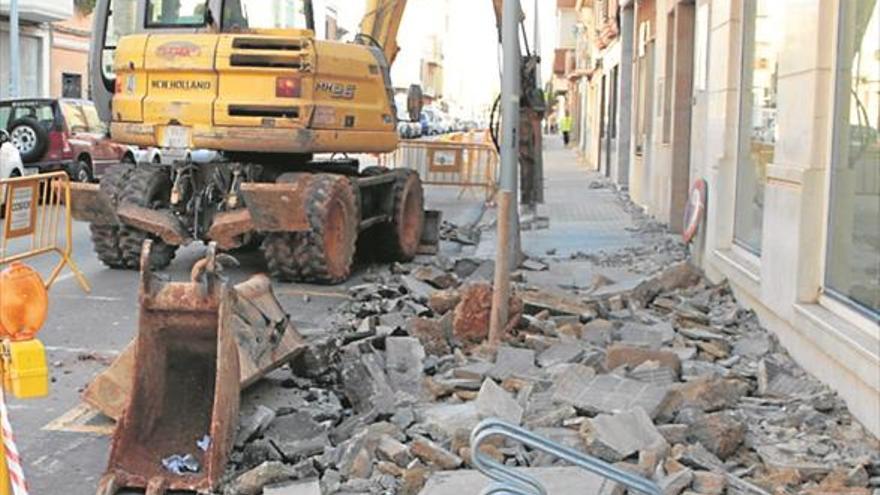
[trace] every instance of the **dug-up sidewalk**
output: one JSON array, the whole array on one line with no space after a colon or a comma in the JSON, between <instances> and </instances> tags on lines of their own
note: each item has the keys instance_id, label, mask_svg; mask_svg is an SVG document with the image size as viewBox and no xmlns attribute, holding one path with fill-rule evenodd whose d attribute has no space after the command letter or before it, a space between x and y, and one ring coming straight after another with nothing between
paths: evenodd
<instances>
[{"instance_id":1,"label":"dug-up sidewalk","mask_svg":"<svg viewBox=\"0 0 880 495\"><path fill-rule=\"evenodd\" d=\"M548 205L538 213L549 217L550 227L525 231L522 243L533 258L514 274L515 291L502 345L495 354L485 349L492 295L493 256L477 257L487 239L473 246L474 239L449 226L444 237L467 248L456 254L424 258L375 270L364 283L348 288L348 300L326 321L326 332L311 335L307 353L288 370L278 370L243 396L241 429L229 469L226 493L286 495L354 494L449 495L479 494L490 481L474 470L468 436L482 418L500 418L561 444L653 480L665 494L824 494L875 495L880 487L880 445L849 413L842 399L803 372L751 312L739 306L727 283L712 284L686 262L687 250L661 227L640 214L599 179L575 168L573 154L552 147L548 154ZM483 446L480 454L538 477L551 495L623 493L622 487L513 442L498 440ZM575 198L586 208L572 206Z\"/></svg>"}]
</instances>

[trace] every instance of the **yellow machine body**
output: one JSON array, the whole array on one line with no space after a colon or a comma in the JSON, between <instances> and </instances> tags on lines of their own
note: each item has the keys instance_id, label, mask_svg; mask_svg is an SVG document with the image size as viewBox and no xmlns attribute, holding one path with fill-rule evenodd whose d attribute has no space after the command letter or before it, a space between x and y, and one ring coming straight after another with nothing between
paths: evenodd
<instances>
[{"instance_id":1,"label":"yellow machine body","mask_svg":"<svg viewBox=\"0 0 880 495\"><path fill-rule=\"evenodd\" d=\"M370 46L315 39L311 30L265 30L238 34L216 33L182 34L140 34L123 37L117 46L113 69L116 76L116 89L112 104L111 134L116 141L134 145L167 148L200 148L240 152L307 153L334 152L387 152L396 148L398 141L387 72L381 51ZM285 84L289 91L285 94L278 89Z\"/></svg>"}]
</instances>

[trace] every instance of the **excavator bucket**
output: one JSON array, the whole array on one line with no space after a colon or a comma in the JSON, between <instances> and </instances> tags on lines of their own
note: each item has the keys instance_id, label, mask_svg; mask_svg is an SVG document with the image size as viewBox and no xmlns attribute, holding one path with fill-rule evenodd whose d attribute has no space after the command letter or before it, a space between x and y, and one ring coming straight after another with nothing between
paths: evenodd
<instances>
[{"instance_id":1,"label":"excavator bucket","mask_svg":"<svg viewBox=\"0 0 880 495\"><path fill-rule=\"evenodd\" d=\"M230 309L228 318L222 322L231 330L237 345L239 368L239 384L242 389L254 383L271 371L287 363L306 347L304 341L293 326L274 294L268 277L261 274L235 286L227 295ZM119 421L122 417L128 402L135 372L139 365L136 360L137 344L136 340L127 346L110 367L95 378L83 392L83 400L110 418Z\"/></svg>"},{"instance_id":2,"label":"excavator bucket","mask_svg":"<svg viewBox=\"0 0 880 495\"><path fill-rule=\"evenodd\" d=\"M113 436L108 468L99 485L98 495L113 495L124 489L145 490L146 495L159 495L169 491L208 493L216 488L225 469L237 426L242 376L253 382L280 362L286 362L302 345L302 341L289 325L264 277L256 277L231 290L220 278L222 255L216 255L214 244L209 247L207 257L194 265L191 282L165 282L154 276L149 269L150 244L147 240L141 258L140 310L138 335L132 348L133 359L128 359L129 381L116 376L114 384L128 397ZM280 350L282 341L288 346Z\"/></svg>"}]
</instances>

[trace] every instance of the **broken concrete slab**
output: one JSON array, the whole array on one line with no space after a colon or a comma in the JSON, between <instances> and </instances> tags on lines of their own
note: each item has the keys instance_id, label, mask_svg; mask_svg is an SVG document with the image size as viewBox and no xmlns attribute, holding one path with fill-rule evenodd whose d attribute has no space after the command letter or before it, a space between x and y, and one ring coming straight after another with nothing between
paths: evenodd
<instances>
[{"instance_id":1,"label":"broken concrete slab","mask_svg":"<svg viewBox=\"0 0 880 495\"><path fill-rule=\"evenodd\" d=\"M517 425L521 424L523 413L523 409L510 394L499 386L491 379L485 379L475 402L478 412L482 418L498 418Z\"/></svg>"},{"instance_id":2,"label":"broken concrete slab","mask_svg":"<svg viewBox=\"0 0 880 495\"><path fill-rule=\"evenodd\" d=\"M690 485L693 479L693 472L689 469L686 468L669 475L660 480L658 483L663 495L679 495L686 488Z\"/></svg>"},{"instance_id":3,"label":"broken concrete slab","mask_svg":"<svg viewBox=\"0 0 880 495\"><path fill-rule=\"evenodd\" d=\"M664 415L670 416L685 408L695 408L707 412L734 407L742 396L748 391L748 385L740 380L713 378L702 378L683 384L673 386L670 390L669 397L663 408Z\"/></svg>"},{"instance_id":4,"label":"broken concrete slab","mask_svg":"<svg viewBox=\"0 0 880 495\"><path fill-rule=\"evenodd\" d=\"M579 493L598 493L605 481L601 476L573 467L547 467L545 468L522 468L517 470L523 473L537 478L545 487L549 493L558 494L571 493L571 487L576 487ZM479 493L491 484L491 480L475 470L462 470L453 472L442 472L434 473L429 479L420 495L458 495Z\"/></svg>"},{"instance_id":5,"label":"broken concrete slab","mask_svg":"<svg viewBox=\"0 0 880 495\"><path fill-rule=\"evenodd\" d=\"M537 360L538 365L543 368L548 368L560 364L573 363L579 361L587 351L576 342L567 342L563 341L553 345L542 352L538 355Z\"/></svg>"},{"instance_id":6,"label":"broken concrete slab","mask_svg":"<svg viewBox=\"0 0 880 495\"><path fill-rule=\"evenodd\" d=\"M423 387L423 374L425 351L419 339L412 337L388 337L386 341L386 370L390 384L393 390L404 393L418 400L425 396L425 391Z\"/></svg>"},{"instance_id":7,"label":"broken concrete slab","mask_svg":"<svg viewBox=\"0 0 880 495\"><path fill-rule=\"evenodd\" d=\"M458 341L473 343L482 343L488 336L493 294L492 284L487 283L472 283L461 289L461 300L454 310L453 327L453 334ZM505 325L505 334L517 323L522 312L522 300L515 294L511 294L509 302L509 321Z\"/></svg>"},{"instance_id":8,"label":"broken concrete slab","mask_svg":"<svg viewBox=\"0 0 880 495\"><path fill-rule=\"evenodd\" d=\"M371 352L366 354L354 356L344 356L342 364L341 373L343 392L358 412L365 412L375 408L381 413L394 414L394 392L390 385L384 368L384 364L375 353Z\"/></svg>"},{"instance_id":9,"label":"broken concrete slab","mask_svg":"<svg viewBox=\"0 0 880 495\"><path fill-rule=\"evenodd\" d=\"M649 383L657 385L666 386L672 385L678 381L678 376L672 368L667 367L656 361L645 361L632 370L627 375L628 377L642 382Z\"/></svg>"},{"instance_id":10,"label":"broken concrete slab","mask_svg":"<svg viewBox=\"0 0 880 495\"><path fill-rule=\"evenodd\" d=\"M242 419L236 438L234 443L236 447L241 448L247 442L256 437L266 430L275 418L277 413L274 410L262 405L257 405L255 412L246 418Z\"/></svg>"},{"instance_id":11,"label":"broken concrete slab","mask_svg":"<svg viewBox=\"0 0 880 495\"><path fill-rule=\"evenodd\" d=\"M733 413L729 410L705 415L696 420L690 427L687 438L700 443L719 458L725 460L735 453L744 439L746 431L746 425Z\"/></svg>"},{"instance_id":12,"label":"broken concrete slab","mask_svg":"<svg viewBox=\"0 0 880 495\"><path fill-rule=\"evenodd\" d=\"M279 483L280 482L296 479L300 474L295 467L286 465L284 463L276 461L267 461L237 477L234 482L230 483L224 491L229 495L259 495L265 486Z\"/></svg>"},{"instance_id":13,"label":"broken concrete slab","mask_svg":"<svg viewBox=\"0 0 880 495\"><path fill-rule=\"evenodd\" d=\"M652 418L657 415L667 395L666 388L612 375L599 375L594 377L583 387L582 377L573 377L567 374L565 378L580 378L580 383L572 384L566 384L557 388L554 399L571 405L578 409L594 414L603 413L614 413L627 411L640 406Z\"/></svg>"},{"instance_id":14,"label":"broken concrete slab","mask_svg":"<svg viewBox=\"0 0 880 495\"><path fill-rule=\"evenodd\" d=\"M651 349L659 349L664 346L671 343L675 337L675 331L669 323L663 322L652 325L647 325L635 322L627 321L619 328L614 331L614 339L626 345L646 348Z\"/></svg>"},{"instance_id":15,"label":"broken concrete slab","mask_svg":"<svg viewBox=\"0 0 880 495\"><path fill-rule=\"evenodd\" d=\"M636 367L647 361L656 361L673 370L679 375L681 371L681 362L678 356L673 352L668 351L647 349L639 347L622 344L614 344L607 350L605 364L606 369L612 370L622 365L626 365L632 368Z\"/></svg>"},{"instance_id":16,"label":"broken concrete slab","mask_svg":"<svg viewBox=\"0 0 880 495\"><path fill-rule=\"evenodd\" d=\"M521 377L525 378L537 375L539 371L535 365L535 354L534 350L517 348L509 346L502 346L497 351L495 363L488 375L500 381L513 377Z\"/></svg>"},{"instance_id":17,"label":"broken concrete slab","mask_svg":"<svg viewBox=\"0 0 880 495\"><path fill-rule=\"evenodd\" d=\"M428 307L438 315L442 315L452 310L457 306L461 299L461 295L459 291L454 289L436 291L429 296Z\"/></svg>"},{"instance_id":18,"label":"broken concrete slab","mask_svg":"<svg viewBox=\"0 0 880 495\"><path fill-rule=\"evenodd\" d=\"M413 337L417 338L421 343L424 349L427 354L440 357L448 355L452 352L445 332L439 321L430 319L417 317L410 320L407 326L407 332Z\"/></svg>"},{"instance_id":19,"label":"broken concrete slab","mask_svg":"<svg viewBox=\"0 0 880 495\"><path fill-rule=\"evenodd\" d=\"M581 433L587 445L588 452L608 462L619 462L635 454L641 450L656 444L665 444L666 440L656 429L651 419L643 409L637 407L632 410L615 414L600 414L584 423L581 429Z\"/></svg>"},{"instance_id":20,"label":"broken concrete slab","mask_svg":"<svg viewBox=\"0 0 880 495\"><path fill-rule=\"evenodd\" d=\"M467 403L453 404L442 403L430 405L417 410L417 417L419 422L423 424L428 430L441 432L444 436L451 437L455 435L459 430L471 430L479 423L480 417L476 406L472 401Z\"/></svg>"},{"instance_id":21,"label":"broken concrete slab","mask_svg":"<svg viewBox=\"0 0 880 495\"><path fill-rule=\"evenodd\" d=\"M427 464L432 465L444 470L455 469L462 465L463 461L460 457L450 452L436 443L422 436L416 436L410 446L411 453Z\"/></svg>"},{"instance_id":22,"label":"broken concrete slab","mask_svg":"<svg viewBox=\"0 0 880 495\"><path fill-rule=\"evenodd\" d=\"M570 295L559 292L553 292L542 290L528 290L518 294L522 299L526 311L530 313L536 313L545 310L549 311L553 314L565 314L578 316L595 314L596 308L596 303L586 303Z\"/></svg>"},{"instance_id":23,"label":"broken concrete slab","mask_svg":"<svg viewBox=\"0 0 880 495\"><path fill-rule=\"evenodd\" d=\"M412 456L407 446L399 441L387 435L383 435L378 444L376 451L379 458L393 463L402 468L407 467L412 460Z\"/></svg>"},{"instance_id":24,"label":"broken concrete slab","mask_svg":"<svg viewBox=\"0 0 880 495\"><path fill-rule=\"evenodd\" d=\"M275 484L263 487L263 495L321 495L321 488L319 480L311 480L309 481L300 481L291 483Z\"/></svg>"}]
</instances>

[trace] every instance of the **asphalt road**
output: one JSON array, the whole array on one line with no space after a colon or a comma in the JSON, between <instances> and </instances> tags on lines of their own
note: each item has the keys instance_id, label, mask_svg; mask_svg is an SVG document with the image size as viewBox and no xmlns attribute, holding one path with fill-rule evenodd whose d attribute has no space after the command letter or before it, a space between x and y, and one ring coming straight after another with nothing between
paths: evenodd
<instances>
[{"instance_id":1,"label":"asphalt road","mask_svg":"<svg viewBox=\"0 0 880 495\"><path fill-rule=\"evenodd\" d=\"M73 258L92 286L91 293L84 293L69 270L65 269L50 293L50 316L39 337L46 347L51 379L49 397L24 400L7 398L16 439L25 464L25 472L33 495L93 495L107 462L112 424L105 419L84 413L79 394L94 375L103 369L136 334L138 276L136 272L111 270L104 267L93 253L87 224L75 223L73 230ZM330 313L345 301L346 286L359 283L373 268L361 265L353 279L343 286L321 287L302 284L275 284L275 291L298 328L304 333L312 334L328 330L324 327ZM478 221L483 210L479 200L460 201L453 189L427 189L427 206L444 210L445 218L461 225ZM205 248L200 243L181 249L167 273L177 279L185 279L193 262L200 258ZM265 266L259 253L239 257L242 267L229 273L232 283L242 281L252 274L265 271ZM57 259L50 255L27 262L42 273L48 273ZM453 255L457 246L444 246L443 251ZM308 302L302 296L310 293Z\"/></svg>"}]
</instances>

